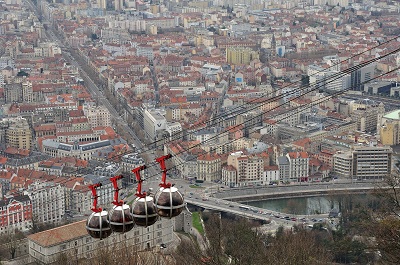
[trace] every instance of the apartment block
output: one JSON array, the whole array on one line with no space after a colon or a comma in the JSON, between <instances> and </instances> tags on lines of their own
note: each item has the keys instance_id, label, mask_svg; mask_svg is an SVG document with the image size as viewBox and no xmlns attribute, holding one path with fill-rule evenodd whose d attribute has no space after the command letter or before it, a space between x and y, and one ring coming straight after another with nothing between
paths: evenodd
<instances>
[{"instance_id":1,"label":"apartment block","mask_svg":"<svg viewBox=\"0 0 400 265\"><path fill-rule=\"evenodd\" d=\"M235 65L249 64L252 60L257 59L259 59L259 53L250 48L244 47L230 47L226 49L226 59L227 63L229 63Z\"/></svg>"},{"instance_id":2,"label":"apartment block","mask_svg":"<svg viewBox=\"0 0 400 265\"><path fill-rule=\"evenodd\" d=\"M32 134L31 129L26 119L22 118L17 118L10 123L8 128L6 131L6 145L12 147L29 150L31 149L32 139Z\"/></svg>"},{"instance_id":3,"label":"apartment block","mask_svg":"<svg viewBox=\"0 0 400 265\"><path fill-rule=\"evenodd\" d=\"M392 160L392 149L387 146L354 146L351 151L345 152L337 152L333 157L333 171L339 178L349 178L362 180L369 179L367 180L376 179L383 179L391 174Z\"/></svg>"},{"instance_id":4,"label":"apartment block","mask_svg":"<svg viewBox=\"0 0 400 265\"><path fill-rule=\"evenodd\" d=\"M107 108L104 106L93 106L85 104L83 108L84 113L88 120L92 128L103 126L108 127L112 126L111 119L111 115Z\"/></svg>"},{"instance_id":5,"label":"apartment block","mask_svg":"<svg viewBox=\"0 0 400 265\"><path fill-rule=\"evenodd\" d=\"M352 176L358 179L382 179L387 177L391 174L392 158L392 149L389 147L356 147L353 152L353 157Z\"/></svg>"},{"instance_id":6,"label":"apartment block","mask_svg":"<svg viewBox=\"0 0 400 265\"><path fill-rule=\"evenodd\" d=\"M395 145L400 144L400 110L395 110L384 115L382 118L378 127L378 132L380 136L381 143L385 145Z\"/></svg>"},{"instance_id":7,"label":"apartment block","mask_svg":"<svg viewBox=\"0 0 400 265\"><path fill-rule=\"evenodd\" d=\"M29 197L25 195L17 196L8 199L0 200L0 234L13 232L17 229L22 231L26 231L30 229L32 225L32 205L31 201Z\"/></svg>"},{"instance_id":8,"label":"apartment block","mask_svg":"<svg viewBox=\"0 0 400 265\"><path fill-rule=\"evenodd\" d=\"M28 189L23 194L28 195L31 200L32 204L32 209L33 217L37 223L47 223L56 224L62 221L64 217L65 211L65 189L60 184L56 184L49 182L35 182L28 186Z\"/></svg>"},{"instance_id":9,"label":"apartment block","mask_svg":"<svg viewBox=\"0 0 400 265\"><path fill-rule=\"evenodd\" d=\"M197 160L198 169L197 172L198 172L197 179L203 180L208 182L212 182L218 180L220 180L221 172L221 160L219 156L215 154L208 154L204 155L200 155Z\"/></svg>"},{"instance_id":10,"label":"apartment block","mask_svg":"<svg viewBox=\"0 0 400 265\"><path fill-rule=\"evenodd\" d=\"M265 162L263 157L258 155L247 155L240 151L239 152L231 153L227 160L227 166L222 168L222 182L226 185L231 187L235 187L252 185L263 184L264 166Z\"/></svg>"}]
</instances>

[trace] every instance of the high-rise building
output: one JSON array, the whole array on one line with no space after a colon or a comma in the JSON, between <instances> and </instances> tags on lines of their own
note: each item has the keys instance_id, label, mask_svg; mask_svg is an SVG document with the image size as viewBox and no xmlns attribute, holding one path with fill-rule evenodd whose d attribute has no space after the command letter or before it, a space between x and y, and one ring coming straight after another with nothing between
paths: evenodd
<instances>
[{"instance_id":1,"label":"high-rise building","mask_svg":"<svg viewBox=\"0 0 400 265\"><path fill-rule=\"evenodd\" d=\"M98 7L102 9L106 9L107 7L107 1L105 0L97 0Z\"/></svg>"},{"instance_id":2,"label":"high-rise building","mask_svg":"<svg viewBox=\"0 0 400 265\"><path fill-rule=\"evenodd\" d=\"M333 171L338 177L362 180L369 179L382 179L389 176L391 174L392 158L392 149L387 146L354 146L351 151L345 152L338 152L333 157Z\"/></svg>"},{"instance_id":3,"label":"high-rise building","mask_svg":"<svg viewBox=\"0 0 400 265\"><path fill-rule=\"evenodd\" d=\"M361 91L365 88L363 83L368 81L375 77L374 73L375 71L376 63L371 63L351 73L350 80L351 90Z\"/></svg>"},{"instance_id":4,"label":"high-rise building","mask_svg":"<svg viewBox=\"0 0 400 265\"><path fill-rule=\"evenodd\" d=\"M396 110L383 115L378 127L378 132L380 136L381 143L385 145L395 145L400 144L400 110Z\"/></svg>"},{"instance_id":5,"label":"high-rise building","mask_svg":"<svg viewBox=\"0 0 400 265\"><path fill-rule=\"evenodd\" d=\"M114 0L114 7L115 11L121 11L123 8L123 0Z\"/></svg>"},{"instance_id":6,"label":"high-rise building","mask_svg":"<svg viewBox=\"0 0 400 265\"><path fill-rule=\"evenodd\" d=\"M17 119L10 121L9 127L7 128L6 133L6 145L12 147L29 150L31 149L32 139L32 133L29 125L26 119L24 118L17 118Z\"/></svg>"},{"instance_id":7,"label":"high-rise building","mask_svg":"<svg viewBox=\"0 0 400 265\"><path fill-rule=\"evenodd\" d=\"M384 105L382 102L378 103L372 100L368 99L365 99L354 102L353 105L352 111L350 115L353 121L357 122L357 130L364 132L373 132L377 130L377 125L384 113Z\"/></svg>"},{"instance_id":8,"label":"high-rise building","mask_svg":"<svg viewBox=\"0 0 400 265\"><path fill-rule=\"evenodd\" d=\"M255 59L259 59L259 54L258 52L246 47L228 47L226 50L226 61L231 64L235 65L248 64L253 60Z\"/></svg>"}]
</instances>

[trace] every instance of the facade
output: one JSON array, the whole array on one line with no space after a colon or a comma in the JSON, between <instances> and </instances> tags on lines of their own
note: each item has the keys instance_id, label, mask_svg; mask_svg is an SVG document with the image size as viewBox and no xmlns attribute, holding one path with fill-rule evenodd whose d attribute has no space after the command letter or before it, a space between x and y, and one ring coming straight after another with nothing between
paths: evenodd
<instances>
[{"instance_id":1,"label":"facade","mask_svg":"<svg viewBox=\"0 0 400 265\"><path fill-rule=\"evenodd\" d=\"M383 179L387 177L391 174L392 158L392 149L389 147L356 147L353 152L353 156L352 177L359 179Z\"/></svg>"},{"instance_id":2,"label":"facade","mask_svg":"<svg viewBox=\"0 0 400 265\"><path fill-rule=\"evenodd\" d=\"M28 195L31 200L32 204L32 211L35 222L42 223L46 223L55 224L59 223L63 220L65 212L65 189L60 184L56 184L49 182L40 183L36 182L28 186L28 189L23 194Z\"/></svg>"},{"instance_id":3,"label":"facade","mask_svg":"<svg viewBox=\"0 0 400 265\"><path fill-rule=\"evenodd\" d=\"M226 59L227 63L235 65L249 64L252 60L259 59L259 53L255 51L250 48L244 47L230 47L226 49Z\"/></svg>"},{"instance_id":4,"label":"facade","mask_svg":"<svg viewBox=\"0 0 400 265\"><path fill-rule=\"evenodd\" d=\"M275 165L273 166L269 166L265 168L265 173L264 184L267 185L275 184L279 184L280 180L280 177L279 166Z\"/></svg>"},{"instance_id":5,"label":"facade","mask_svg":"<svg viewBox=\"0 0 400 265\"><path fill-rule=\"evenodd\" d=\"M387 146L355 146L351 151L345 152L337 152L333 157L333 171L337 177L344 178L349 178L362 180L369 179L381 179L385 178L391 174L392 160L392 149Z\"/></svg>"},{"instance_id":6,"label":"facade","mask_svg":"<svg viewBox=\"0 0 400 265\"><path fill-rule=\"evenodd\" d=\"M256 155L246 155L240 151L239 152L231 153L227 160L227 167L224 167L222 177L223 177L222 182L226 185L235 187L253 185L261 185L263 182L264 169L264 165L266 161L260 156ZM235 170L236 174L232 174Z\"/></svg>"},{"instance_id":7,"label":"facade","mask_svg":"<svg viewBox=\"0 0 400 265\"><path fill-rule=\"evenodd\" d=\"M221 160L219 156L215 154L207 154L205 155L200 155L197 160L198 169L197 172L197 179L203 180L208 182L212 182L218 180L220 180L221 172Z\"/></svg>"},{"instance_id":8,"label":"facade","mask_svg":"<svg viewBox=\"0 0 400 265\"><path fill-rule=\"evenodd\" d=\"M112 246L121 242L127 250L136 251L150 250L162 244L167 244L173 241L173 219L160 218L154 225L147 227L141 227L137 226L127 233L122 234L114 233L108 238L101 240L97 240L90 237L86 230L86 220L81 221L34 234L28 236L29 248L29 254L33 261L39 262L42 264L49 264L54 263L61 254L69 255L69 260L78 263L79 259L91 258L99 251L108 247L114 247Z\"/></svg>"},{"instance_id":9,"label":"facade","mask_svg":"<svg viewBox=\"0 0 400 265\"><path fill-rule=\"evenodd\" d=\"M84 113L88 120L88 121L92 128L103 126L106 127L111 127L112 125L111 119L111 115L107 108L104 106L93 106L86 104L83 108Z\"/></svg>"},{"instance_id":10,"label":"facade","mask_svg":"<svg viewBox=\"0 0 400 265\"><path fill-rule=\"evenodd\" d=\"M378 122L382 117L384 113L384 107L383 103L377 103L372 100L365 99L357 102L353 103L353 110L351 114L351 118L357 123L357 130L364 132L373 132L377 130L377 126Z\"/></svg>"},{"instance_id":11,"label":"facade","mask_svg":"<svg viewBox=\"0 0 400 265\"><path fill-rule=\"evenodd\" d=\"M291 152L286 155L287 159L288 157L289 165L289 179L290 181L299 182L306 182L308 181L309 173L309 157L307 153L305 152Z\"/></svg>"},{"instance_id":12,"label":"facade","mask_svg":"<svg viewBox=\"0 0 400 265\"><path fill-rule=\"evenodd\" d=\"M395 110L393 111L388 113L383 116L380 123L378 127L378 132L380 136L381 143L385 145L395 145L400 144L400 110Z\"/></svg>"},{"instance_id":13,"label":"facade","mask_svg":"<svg viewBox=\"0 0 400 265\"><path fill-rule=\"evenodd\" d=\"M305 182L309 181L309 155L305 152L290 152L283 156L278 157L277 162L279 169L279 177L280 181L285 182Z\"/></svg>"},{"instance_id":14,"label":"facade","mask_svg":"<svg viewBox=\"0 0 400 265\"><path fill-rule=\"evenodd\" d=\"M351 177L352 167L352 153L350 152L340 152L340 151L333 155L333 171L335 175L336 176L340 178L349 178Z\"/></svg>"},{"instance_id":15,"label":"facade","mask_svg":"<svg viewBox=\"0 0 400 265\"><path fill-rule=\"evenodd\" d=\"M31 201L29 197L25 195L17 196L8 199L0 200L0 235L4 233L11 233L17 229L22 231L26 231L30 229L32 225L32 205Z\"/></svg>"},{"instance_id":16,"label":"facade","mask_svg":"<svg viewBox=\"0 0 400 265\"><path fill-rule=\"evenodd\" d=\"M32 134L31 129L26 119L22 118L17 119L10 123L8 128L6 131L6 145L20 149L30 150L31 149L32 139Z\"/></svg>"},{"instance_id":17,"label":"facade","mask_svg":"<svg viewBox=\"0 0 400 265\"><path fill-rule=\"evenodd\" d=\"M165 118L161 113L160 111L154 110L146 110L148 109L144 110L143 120L144 124L144 130L146 137L152 141L156 141L158 131L165 130L166 128L166 123L167 123Z\"/></svg>"},{"instance_id":18,"label":"facade","mask_svg":"<svg viewBox=\"0 0 400 265\"><path fill-rule=\"evenodd\" d=\"M62 143L55 141L51 139L47 139L42 141L41 149L43 153L47 154L53 157L75 157L84 160L88 160L92 159L92 155L105 148L111 147L115 144L119 143L126 143L123 141L117 140L105 140L84 144L80 144L76 142L72 144Z\"/></svg>"}]
</instances>

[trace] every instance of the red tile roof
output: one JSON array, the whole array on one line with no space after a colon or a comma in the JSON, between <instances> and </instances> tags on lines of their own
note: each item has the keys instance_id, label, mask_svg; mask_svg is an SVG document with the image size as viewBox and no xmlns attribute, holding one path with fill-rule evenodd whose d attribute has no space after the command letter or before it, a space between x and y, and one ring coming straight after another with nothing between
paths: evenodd
<instances>
[{"instance_id":1,"label":"red tile roof","mask_svg":"<svg viewBox=\"0 0 400 265\"><path fill-rule=\"evenodd\" d=\"M85 228L86 219L81 221L77 222L45 231L34 234L28 236L28 239L38 244L43 247L48 247L60 244L61 243L66 242L82 237L87 236L86 226Z\"/></svg>"}]
</instances>

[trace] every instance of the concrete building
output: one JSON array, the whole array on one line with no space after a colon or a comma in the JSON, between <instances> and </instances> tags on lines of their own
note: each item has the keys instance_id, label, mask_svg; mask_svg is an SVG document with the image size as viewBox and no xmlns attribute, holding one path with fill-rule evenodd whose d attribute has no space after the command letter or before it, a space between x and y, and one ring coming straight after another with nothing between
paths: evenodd
<instances>
[{"instance_id":1,"label":"concrete building","mask_svg":"<svg viewBox=\"0 0 400 265\"><path fill-rule=\"evenodd\" d=\"M25 195L17 196L8 199L0 200L0 235L6 233L11 233L17 229L22 231L26 231L30 229L32 225L32 205L31 201L29 197Z\"/></svg>"},{"instance_id":2,"label":"concrete building","mask_svg":"<svg viewBox=\"0 0 400 265\"><path fill-rule=\"evenodd\" d=\"M306 182L308 181L309 173L309 157L307 153L305 152L290 152L285 156L288 158L289 164L289 181L292 182Z\"/></svg>"},{"instance_id":3,"label":"concrete building","mask_svg":"<svg viewBox=\"0 0 400 265\"><path fill-rule=\"evenodd\" d=\"M333 171L335 175L336 176L340 178L349 178L351 177L352 169L352 153L350 152L342 152L340 151L333 155Z\"/></svg>"},{"instance_id":4,"label":"concrete building","mask_svg":"<svg viewBox=\"0 0 400 265\"><path fill-rule=\"evenodd\" d=\"M105 106L94 106L86 104L83 107L83 109L84 113L88 120L92 128L98 127L101 126L108 127L112 126L111 118L111 114Z\"/></svg>"},{"instance_id":5,"label":"concrete building","mask_svg":"<svg viewBox=\"0 0 400 265\"><path fill-rule=\"evenodd\" d=\"M29 150L31 149L32 139L32 134L31 129L26 119L24 118L18 118L10 121L9 126L6 131L6 145L9 146L21 149Z\"/></svg>"},{"instance_id":6,"label":"concrete building","mask_svg":"<svg viewBox=\"0 0 400 265\"><path fill-rule=\"evenodd\" d=\"M352 177L355 178L364 180L365 179L383 179L387 177L391 174L392 158L392 149L389 147L382 147L374 146L372 147L356 147L353 152L353 156Z\"/></svg>"},{"instance_id":7,"label":"concrete building","mask_svg":"<svg viewBox=\"0 0 400 265\"><path fill-rule=\"evenodd\" d=\"M240 151L239 152L231 153L227 160L227 166L222 169L222 182L226 185L232 187L236 187L261 184L263 183L264 167L266 163L261 155L246 155Z\"/></svg>"},{"instance_id":8,"label":"concrete building","mask_svg":"<svg viewBox=\"0 0 400 265\"><path fill-rule=\"evenodd\" d=\"M97 240L90 237L87 232L85 226L86 220L81 221L34 234L28 236L29 246L29 254L33 262L38 262L42 264L53 264L61 254L67 255L69 260L78 263L80 259L87 259L95 256L97 252L108 248L112 249L115 244L122 244L126 250L135 253L145 250L151 250L156 248L163 244L167 244L172 242L174 238L173 233L173 219L162 218L152 226L146 227L135 227L130 231L124 234L114 233L108 238L101 240Z\"/></svg>"},{"instance_id":9,"label":"concrete building","mask_svg":"<svg viewBox=\"0 0 400 265\"><path fill-rule=\"evenodd\" d=\"M91 160L94 156L94 155L100 151L107 152L107 153L112 151L112 147L115 145L126 144L125 140L121 138L118 138L110 140L102 140L88 143L84 144L79 144L76 140L73 144L57 142L57 141L50 139L46 139L42 141L41 148L42 152L49 155L53 157L75 157L84 160Z\"/></svg>"},{"instance_id":10,"label":"concrete building","mask_svg":"<svg viewBox=\"0 0 400 265\"><path fill-rule=\"evenodd\" d=\"M354 102L352 105L352 111L350 115L353 121L357 122L357 130L364 132L376 132L377 128L378 121L380 120L384 113L384 105L382 102L378 103L372 100L368 99L365 99Z\"/></svg>"},{"instance_id":11,"label":"concrete building","mask_svg":"<svg viewBox=\"0 0 400 265\"><path fill-rule=\"evenodd\" d=\"M56 224L62 221L64 217L65 213L65 192L64 188L60 184L56 184L49 182L45 182L41 183L37 182L32 183L34 184L29 185L27 190L23 194L28 195L31 200L32 204L32 209L33 217L37 223L45 223Z\"/></svg>"},{"instance_id":12,"label":"concrete building","mask_svg":"<svg viewBox=\"0 0 400 265\"><path fill-rule=\"evenodd\" d=\"M392 149L387 146L355 146L351 151L345 152L337 152L333 157L333 171L339 178L348 178L362 180L369 179L367 180L375 179L377 180L385 178L391 174L392 160Z\"/></svg>"},{"instance_id":13,"label":"concrete building","mask_svg":"<svg viewBox=\"0 0 400 265\"><path fill-rule=\"evenodd\" d=\"M378 132L380 136L381 143L385 145L395 145L400 144L400 110L396 110L383 115L378 127Z\"/></svg>"},{"instance_id":14,"label":"concrete building","mask_svg":"<svg viewBox=\"0 0 400 265\"><path fill-rule=\"evenodd\" d=\"M362 67L362 68L352 72L350 78L350 82L351 90L361 91L364 90L364 85L363 83L370 80L376 76L374 74L376 66L376 63L371 63L366 66Z\"/></svg>"},{"instance_id":15,"label":"concrete building","mask_svg":"<svg viewBox=\"0 0 400 265\"><path fill-rule=\"evenodd\" d=\"M259 53L255 51L250 48L244 47L230 47L226 49L226 59L227 63L235 65L249 64L251 61L255 59L259 59Z\"/></svg>"},{"instance_id":16,"label":"concrete building","mask_svg":"<svg viewBox=\"0 0 400 265\"><path fill-rule=\"evenodd\" d=\"M220 180L221 172L221 160L219 156L215 154L207 154L205 155L200 155L197 160L198 169L197 172L197 179L203 180L209 182L213 182L217 180Z\"/></svg>"},{"instance_id":17,"label":"concrete building","mask_svg":"<svg viewBox=\"0 0 400 265\"><path fill-rule=\"evenodd\" d=\"M145 109L144 111L143 118L144 132L146 137L151 141L156 141L157 139L157 135L158 131L164 131L166 128L166 124L167 122L161 110L157 110Z\"/></svg>"}]
</instances>

